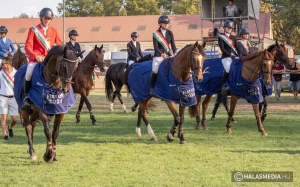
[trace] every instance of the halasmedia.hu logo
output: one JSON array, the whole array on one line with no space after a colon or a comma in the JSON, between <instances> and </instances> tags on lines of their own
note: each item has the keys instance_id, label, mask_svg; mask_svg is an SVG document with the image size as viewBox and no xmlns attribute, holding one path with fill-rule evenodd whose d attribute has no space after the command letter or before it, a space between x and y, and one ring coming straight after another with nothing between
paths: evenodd
<instances>
[{"instance_id":1,"label":"halasmedia.hu logo","mask_svg":"<svg viewBox=\"0 0 300 187\"><path fill-rule=\"evenodd\" d=\"M289 171L233 171L235 172L231 172L231 181L234 182L293 182L293 172Z\"/></svg>"}]
</instances>

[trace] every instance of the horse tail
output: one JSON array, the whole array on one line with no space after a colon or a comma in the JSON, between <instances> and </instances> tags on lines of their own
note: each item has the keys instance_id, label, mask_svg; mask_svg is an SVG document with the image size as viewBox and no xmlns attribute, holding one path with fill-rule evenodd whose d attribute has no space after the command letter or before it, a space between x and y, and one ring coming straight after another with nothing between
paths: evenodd
<instances>
[{"instance_id":1,"label":"horse tail","mask_svg":"<svg viewBox=\"0 0 300 187\"><path fill-rule=\"evenodd\" d=\"M197 115L197 104L195 105L193 105L189 107L189 114L191 118L195 118Z\"/></svg>"},{"instance_id":2,"label":"horse tail","mask_svg":"<svg viewBox=\"0 0 300 187\"><path fill-rule=\"evenodd\" d=\"M110 73L111 67L114 65L111 65L108 69L106 73L104 81L105 81L105 88L106 98L110 101L112 101L113 95L113 87L110 75Z\"/></svg>"}]
</instances>

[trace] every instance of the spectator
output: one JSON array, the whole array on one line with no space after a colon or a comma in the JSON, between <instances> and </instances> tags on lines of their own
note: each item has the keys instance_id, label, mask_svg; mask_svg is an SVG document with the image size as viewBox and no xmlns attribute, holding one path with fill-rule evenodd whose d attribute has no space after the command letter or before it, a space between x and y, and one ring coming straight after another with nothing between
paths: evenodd
<instances>
[{"instance_id":1,"label":"spectator","mask_svg":"<svg viewBox=\"0 0 300 187\"><path fill-rule=\"evenodd\" d=\"M238 12L238 10L236 6L236 4L235 6L233 0L229 0L228 4L225 8L225 13L226 19L223 21L229 20L233 22L234 24L233 32L236 32L237 19L232 17L236 17Z\"/></svg>"},{"instance_id":2,"label":"spectator","mask_svg":"<svg viewBox=\"0 0 300 187\"><path fill-rule=\"evenodd\" d=\"M293 93L294 97L294 99L297 99L298 93L300 89L300 73L299 75L300 70L300 66L297 62L296 64L296 59L290 59L292 69L286 69L286 72L290 72L290 79L288 83L287 88Z\"/></svg>"},{"instance_id":3,"label":"spectator","mask_svg":"<svg viewBox=\"0 0 300 187\"><path fill-rule=\"evenodd\" d=\"M3 57L8 57L8 56L12 57L16 50L15 49L11 40L8 38L6 36L8 32L8 30L6 26L1 26L0 29L0 71L1 69L1 61Z\"/></svg>"},{"instance_id":4,"label":"spectator","mask_svg":"<svg viewBox=\"0 0 300 187\"><path fill-rule=\"evenodd\" d=\"M2 60L2 69L0 72L0 113L2 117L1 120L2 131L4 138L4 140L8 140L8 135L6 134L8 130L9 136L11 138L14 136L12 127L16 124L18 117L18 106L16 101L14 97L13 89L14 85L14 76L17 71L12 67L12 62L11 58L7 57L3 57ZM10 126L6 126L7 120L7 115L8 113L11 117L11 122Z\"/></svg>"},{"instance_id":5,"label":"spectator","mask_svg":"<svg viewBox=\"0 0 300 187\"><path fill-rule=\"evenodd\" d=\"M275 65L273 72L274 73L273 76L274 89L275 95L275 99L278 101L280 98L282 86L281 84L282 78L282 74L277 74L275 73L284 72L285 70L285 69L282 63L280 62L276 62Z\"/></svg>"}]
</instances>

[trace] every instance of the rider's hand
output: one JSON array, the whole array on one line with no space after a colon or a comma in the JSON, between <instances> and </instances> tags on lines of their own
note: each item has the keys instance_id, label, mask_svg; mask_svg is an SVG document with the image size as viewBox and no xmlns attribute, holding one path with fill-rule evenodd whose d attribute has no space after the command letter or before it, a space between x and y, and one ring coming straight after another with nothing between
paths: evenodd
<instances>
[{"instance_id":1,"label":"rider's hand","mask_svg":"<svg viewBox=\"0 0 300 187\"><path fill-rule=\"evenodd\" d=\"M168 57L165 53L162 53L161 56L164 60L165 59Z\"/></svg>"},{"instance_id":2,"label":"rider's hand","mask_svg":"<svg viewBox=\"0 0 300 187\"><path fill-rule=\"evenodd\" d=\"M15 54L11 52L11 54L10 52L11 57Z\"/></svg>"},{"instance_id":3,"label":"rider's hand","mask_svg":"<svg viewBox=\"0 0 300 187\"><path fill-rule=\"evenodd\" d=\"M36 59L38 62L43 62L44 61L44 57L40 56L37 56Z\"/></svg>"},{"instance_id":4,"label":"rider's hand","mask_svg":"<svg viewBox=\"0 0 300 187\"><path fill-rule=\"evenodd\" d=\"M4 57L8 57L8 54L6 53L5 52Z\"/></svg>"},{"instance_id":5,"label":"rider's hand","mask_svg":"<svg viewBox=\"0 0 300 187\"><path fill-rule=\"evenodd\" d=\"M141 58L136 58L136 61L139 61L140 59Z\"/></svg>"},{"instance_id":6,"label":"rider's hand","mask_svg":"<svg viewBox=\"0 0 300 187\"><path fill-rule=\"evenodd\" d=\"M178 54L176 53L172 54L175 56Z\"/></svg>"}]
</instances>

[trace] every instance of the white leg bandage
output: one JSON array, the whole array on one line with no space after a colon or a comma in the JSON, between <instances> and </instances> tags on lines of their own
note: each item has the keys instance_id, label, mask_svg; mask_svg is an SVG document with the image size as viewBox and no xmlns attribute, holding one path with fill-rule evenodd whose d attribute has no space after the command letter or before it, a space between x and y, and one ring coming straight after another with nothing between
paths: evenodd
<instances>
[{"instance_id":1,"label":"white leg bandage","mask_svg":"<svg viewBox=\"0 0 300 187\"><path fill-rule=\"evenodd\" d=\"M227 58L220 59L222 60L222 62L223 66L226 72L229 73L231 64L232 63L232 59L229 57Z\"/></svg>"},{"instance_id":2,"label":"white leg bandage","mask_svg":"<svg viewBox=\"0 0 300 187\"><path fill-rule=\"evenodd\" d=\"M155 57L153 58L152 67L152 71L157 74L159 66L163 60L163 58L161 57Z\"/></svg>"},{"instance_id":3,"label":"white leg bandage","mask_svg":"<svg viewBox=\"0 0 300 187\"><path fill-rule=\"evenodd\" d=\"M26 74L25 75L25 79L28 81L30 81L32 77L33 70L34 68L37 63L33 62L30 62L27 67Z\"/></svg>"}]
</instances>

